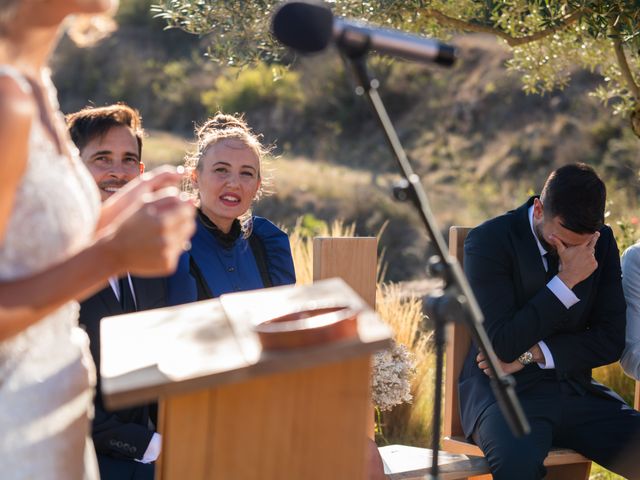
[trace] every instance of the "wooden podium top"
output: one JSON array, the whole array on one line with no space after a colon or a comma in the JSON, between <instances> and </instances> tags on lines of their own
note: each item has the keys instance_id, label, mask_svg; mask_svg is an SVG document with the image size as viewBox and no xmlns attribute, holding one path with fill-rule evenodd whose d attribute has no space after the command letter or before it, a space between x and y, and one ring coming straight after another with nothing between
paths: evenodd
<instances>
[{"instance_id":1,"label":"wooden podium top","mask_svg":"<svg viewBox=\"0 0 640 480\"><path fill-rule=\"evenodd\" d=\"M391 331L353 290L343 281L337 278L317 282L312 285L282 287L224 295L218 299L106 318L101 321L101 365L102 393L106 405L112 409L153 401L164 395L182 393L228 383L245 381L257 376L306 368L372 353L389 346ZM263 352L253 326L263 321L299 310L336 305L347 305L362 311L358 319L358 336L317 346L295 349L284 352Z\"/></svg>"}]
</instances>

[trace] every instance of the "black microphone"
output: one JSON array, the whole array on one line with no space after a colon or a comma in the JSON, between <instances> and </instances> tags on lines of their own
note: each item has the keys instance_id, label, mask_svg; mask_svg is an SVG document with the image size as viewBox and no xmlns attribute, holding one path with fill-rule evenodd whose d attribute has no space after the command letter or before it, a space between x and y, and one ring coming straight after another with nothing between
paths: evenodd
<instances>
[{"instance_id":1,"label":"black microphone","mask_svg":"<svg viewBox=\"0 0 640 480\"><path fill-rule=\"evenodd\" d=\"M272 22L272 33L281 43L303 53L314 53L325 49L332 40L339 47L345 49L349 53L360 54L372 49L382 53L421 62L435 62L448 67L454 63L456 56L455 47L440 42L395 30L379 28L360 22L334 17L330 9L322 3L294 1L282 4L275 13Z\"/></svg>"}]
</instances>

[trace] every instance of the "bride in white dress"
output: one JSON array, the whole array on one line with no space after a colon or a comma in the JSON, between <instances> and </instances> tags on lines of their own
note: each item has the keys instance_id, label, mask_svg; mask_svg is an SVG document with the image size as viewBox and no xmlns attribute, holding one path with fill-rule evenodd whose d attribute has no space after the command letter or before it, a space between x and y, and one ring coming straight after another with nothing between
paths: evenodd
<instances>
[{"instance_id":1,"label":"bride in white dress","mask_svg":"<svg viewBox=\"0 0 640 480\"><path fill-rule=\"evenodd\" d=\"M60 23L71 13L101 13L111 6L111 0L0 0L0 477L4 479L53 479L76 480L98 478L93 449L88 438L95 372L88 349L88 338L77 326L78 300L100 290L108 278L128 271L141 275L163 275L173 271L178 255L193 231L193 206L180 198L175 187L181 178L176 172L165 170L129 184L102 206L95 184L68 138L46 67L47 59L57 40Z\"/></svg>"}]
</instances>

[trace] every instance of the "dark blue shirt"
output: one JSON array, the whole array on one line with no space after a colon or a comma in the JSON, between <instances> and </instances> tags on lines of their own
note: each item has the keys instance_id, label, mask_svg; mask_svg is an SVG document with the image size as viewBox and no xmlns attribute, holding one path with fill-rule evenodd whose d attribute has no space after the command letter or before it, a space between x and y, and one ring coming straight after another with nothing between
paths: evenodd
<instances>
[{"instance_id":1,"label":"dark blue shirt","mask_svg":"<svg viewBox=\"0 0 640 480\"><path fill-rule=\"evenodd\" d=\"M266 286L249 239L241 235L234 241L230 243L223 241L206 226L202 218L198 218L196 232L191 240L191 250L180 257L176 272L167 281L168 305L175 305L192 302L203 298L198 295L199 288L198 282L204 282L211 297L217 297L223 294L262 288ZM253 217L251 236L257 237L264 253L264 261L271 286L294 284L296 279L288 236L271 222L261 217ZM200 274L200 279L193 276L192 261Z\"/></svg>"}]
</instances>

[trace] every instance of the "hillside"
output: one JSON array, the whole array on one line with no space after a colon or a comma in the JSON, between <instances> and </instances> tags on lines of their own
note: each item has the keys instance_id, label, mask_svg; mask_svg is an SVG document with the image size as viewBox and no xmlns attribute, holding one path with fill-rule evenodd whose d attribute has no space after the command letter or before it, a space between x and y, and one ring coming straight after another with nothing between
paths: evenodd
<instances>
[{"instance_id":1,"label":"hillside","mask_svg":"<svg viewBox=\"0 0 640 480\"><path fill-rule=\"evenodd\" d=\"M350 79L335 52L299 60L293 71L274 83L272 70L267 67L237 73L207 61L198 38L176 31L162 31L163 25L141 9L125 8L117 33L94 48L79 50L65 40L54 57L53 67L63 110L70 112L90 102L100 105L121 99L142 110L147 129L153 129L146 153L148 164L162 152L164 161L180 162L180 147L190 135L193 124L219 108L245 112L248 120L270 142L275 142L281 159L273 162L276 194L260 202L255 211L290 227L300 215L309 214L324 220L338 218L357 223L358 234L376 234L384 222L389 222L381 241L386 248L390 279L401 280L422 276L429 249L421 227L409 205L395 203L388 194L397 170L364 100L355 96ZM381 81L381 93L414 166L422 178L442 228L452 224L473 224L514 206L538 189L549 170L566 162L583 161L592 164L605 176L610 192L611 223L637 210L640 145L625 122L587 95L599 82L598 74L576 70L569 88L543 97L524 95L518 78L507 73L504 65L510 53L491 37L472 35L453 40L460 50L460 61L450 70L399 62L371 60L371 67Z\"/></svg>"}]
</instances>

